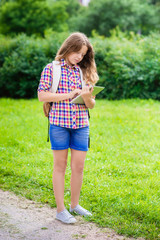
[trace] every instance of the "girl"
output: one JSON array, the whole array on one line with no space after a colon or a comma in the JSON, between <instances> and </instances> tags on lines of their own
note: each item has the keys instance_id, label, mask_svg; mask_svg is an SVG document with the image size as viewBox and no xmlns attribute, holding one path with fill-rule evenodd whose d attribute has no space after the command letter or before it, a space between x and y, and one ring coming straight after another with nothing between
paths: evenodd
<instances>
[{"instance_id":1,"label":"girl","mask_svg":"<svg viewBox=\"0 0 160 240\"><path fill-rule=\"evenodd\" d=\"M54 166L53 175L53 187L57 208L56 219L57 219L65 223L75 223L76 219L68 212L73 212L85 216L91 216L92 214L78 204L79 202L80 193L83 177L84 161L85 163L86 154L88 150L89 130L88 108L93 108L95 104L95 101L92 95L93 88L90 88L97 82L98 78L94 57L93 49L88 39L84 34L78 32L76 33L72 33L64 42L57 53L55 60L59 61L61 68L61 77L58 88L56 93L49 92L52 81L52 72L54 76L54 71L52 68L52 64L48 64L44 69L42 73L38 90L38 95L39 101L46 102L53 102L52 108L49 114L50 128L50 133L51 148L53 151ZM71 203L69 211L64 207L64 184L65 172L67 164L68 148L71 149ZM84 105L78 104L72 104L71 100L80 93L85 103ZM79 67L81 68L86 85L82 90Z\"/></svg>"}]
</instances>

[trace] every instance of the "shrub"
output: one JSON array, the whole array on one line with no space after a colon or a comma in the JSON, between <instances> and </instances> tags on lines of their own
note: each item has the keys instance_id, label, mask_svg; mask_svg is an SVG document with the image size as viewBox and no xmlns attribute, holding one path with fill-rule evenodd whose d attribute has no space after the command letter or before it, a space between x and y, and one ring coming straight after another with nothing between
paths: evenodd
<instances>
[{"instance_id":1,"label":"shrub","mask_svg":"<svg viewBox=\"0 0 160 240\"><path fill-rule=\"evenodd\" d=\"M60 36L58 42L58 34L54 34L54 40L52 36L46 35L46 39L41 39L30 37L30 38L23 34L19 36L13 40L8 40L6 45L4 41L2 50L0 54L1 65L0 74L0 85L1 89L0 92L1 96L4 96L16 98L31 98L37 96L37 88L39 81L41 72L44 66L48 63L52 61L55 56L60 44Z\"/></svg>"},{"instance_id":2,"label":"shrub","mask_svg":"<svg viewBox=\"0 0 160 240\"><path fill-rule=\"evenodd\" d=\"M119 32L113 31L111 38L107 38L99 40L94 38L93 45L95 45L96 53L96 61L100 76L99 84L105 86L105 90L103 92L99 97L104 97L110 99L133 98L147 98L160 99L160 47L158 43L159 41L159 34L152 34L147 37L141 37L132 33L128 36L125 36L125 34Z\"/></svg>"},{"instance_id":3,"label":"shrub","mask_svg":"<svg viewBox=\"0 0 160 240\"><path fill-rule=\"evenodd\" d=\"M93 37L89 39L92 43L95 50L95 57L100 78L98 85L102 85L106 88L96 97L101 98L113 99L132 98L147 98L160 99L160 51L159 40L160 34L156 33L152 33L150 36L144 37L130 33L130 36L123 33L116 29L117 30L112 31L110 39L100 36L93 33ZM48 29L45 33L45 38L28 37L25 35L20 35L14 39L5 38L1 35L0 39L2 43L0 47L0 93L2 97L25 98L37 97L37 89L42 69L45 65L53 60L61 44L68 35L68 32L60 33L55 33Z\"/></svg>"},{"instance_id":4,"label":"shrub","mask_svg":"<svg viewBox=\"0 0 160 240\"><path fill-rule=\"evenodd\" d=\"M38 78L42 67L48 59L47 58L42 50L42 46L38 42L28 38L24 35L23 35L18 38L17 39L16 43L16 47L9 55L5 57L5 60L3 65L0 71L0 75L1 95L3 96L7 96L11 97L20 98L27 97L25 98L33 97L35 96Z\"/></svg>"}]
</instances>

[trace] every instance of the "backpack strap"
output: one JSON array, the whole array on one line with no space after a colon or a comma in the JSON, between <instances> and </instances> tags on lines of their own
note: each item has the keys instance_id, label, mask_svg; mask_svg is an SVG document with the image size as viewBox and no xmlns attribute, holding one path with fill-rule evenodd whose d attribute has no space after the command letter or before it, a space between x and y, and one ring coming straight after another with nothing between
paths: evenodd
<instances>
[{"instance_id":1,"label":"backpack strap","mask_svg":"<svg viewBox=\"0 0 160 240\"><path fill-rule=\"evenodd\" d=\"M80 76L81 81L82 85L82 89L85 85L85 81L83 79L83 74L81 68L79 66Z\"/></svg>"},{"instance_id":2,"label":"backpack strap","mask_svg":"<svg viewBox=\"0 0 160 240\"><path fill-rule=\"evenodd\" d=\"M52 82L50 90L50 92L54 93L52 92L56 93L56 92L58 88L59 83L61 75L61 66L59 61L52 61ZM49 117L48 119L48 131L47 142L49 142L49 128L50 124L49 121ZM50 103L51 107L53 103Z\"/></svg>"},{"instance_id":3,"label":"backpack strap","mask_svg":"<svg viewBox=\"0 0 160 240\"><path fill-rule=\"evenodd\" d=\"M61 66L59 61L52 61L52 70L53 68L52 73L52 81L51 92L54 93L52 92L56 93L59 83L61 75Z\"/></svg>"},{"instance_id":4,"label":"backpack strap","mask_svg":"<svg viewBox=\"0 0 160 240\"><path fill-rule=\"evenodd\" d=\"M79 66L80 76L82 85L82 89L86 84L85 81L83 79L83 74L81 69ZM90 136L89 134L88 141L88 148L90 148ZM88 119L90 119L90 115L89 110L88 108Z\"/></svg>"},{"instance_id":5,"label":"backpack strap","mask_svg":"<svg viewBox=\"0 0 160 240\"><path fill-rule=\"evenodd\" d=\"M52 83L51 92L54 93L52 92L56 93L59 83L61 75L61 66L59 61L52 61L52 70L53 68L52 72L53 76L52 74ZM85 85L85 81L83 79L83 74L81 69L79 66L80 76L81 81L82 85L82 89ZM54 83L53 81L54 78Z\"/></svg>"}]
</instances>

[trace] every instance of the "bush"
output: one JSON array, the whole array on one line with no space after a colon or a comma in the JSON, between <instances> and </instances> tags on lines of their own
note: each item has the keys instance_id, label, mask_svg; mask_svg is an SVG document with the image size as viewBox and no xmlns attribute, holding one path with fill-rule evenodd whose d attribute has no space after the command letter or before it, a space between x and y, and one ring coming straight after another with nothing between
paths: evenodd
<instances>
[{"instance_id":1,"label":"bush","mask_svg":"<svg viewBox=\"0 0 160 240\"><path fill-rule=\"evenodd\" d=\"M128 36L116 29L117 30L112 31L110 38L102 37L93 33L93 37L89 39L92 43L95 50L95 58L100 79L97 85L102 85L106 88L96 97L101 98L113 99L132 98L145 98L160 99L160 51L159 40L160 34L153 33L147 37L143 37L132 33ZM37 89L41 73L44 66L53 60L60 45L68 35L68 33L56 33L49 30L45 34L45 38L28 37L23 34L14 39L5 38L1 35L0 39L1 43L0 50L0 93L2 97L23 98L31 98L37 96Z\"/></svg>"},{"instance_id":2,"label":"bush","mask_svg":"<svg viewBox=\"0 0 160 240\"><path fill-rule=\"evenodd\" d=\"M19 36L13 40L8 39L5 43L3 40L3 47L1 44L0 61L1 66L0 71L0 92L1 96L4 96L16 98L31 98L37 96L37 88L39 81L41 72L44 66L48 63L52 61L55 56L60 44L60 37L59 39L59 43L57 39L58 35L57 33L55 39L47 38L49 39L37 39L31 36L30 38L23 34Z\"/></svg>"},{"instance_id":3,"label":"bush","mask_svg":"<svg viewBox=\"0 0 160 240\"><path fill-rule=\"evenodd\" d=\"M117 99L126 98L147 98L160 99L160 57L159 34L152 34L147 37L141 37L132 33L128 36L125 36L125 34L118 31L113 31L111 37L107 39L107 38L102 39L93 38L92 42L95 47L96 53L96 61L100 77L99 85L104 85L105 89L101 95L99 95L99 98Z\"/></svg>"}]
</instances>

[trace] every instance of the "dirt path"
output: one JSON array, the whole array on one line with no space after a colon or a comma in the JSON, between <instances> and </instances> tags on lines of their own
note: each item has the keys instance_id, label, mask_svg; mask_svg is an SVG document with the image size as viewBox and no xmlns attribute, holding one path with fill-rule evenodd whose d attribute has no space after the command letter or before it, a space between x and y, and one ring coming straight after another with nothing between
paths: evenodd
<instances>
[{"instance_id":1,"label":"dirt path","mask_svg":"<svg viewBox=\"0 0 160 240\"><path fill-rule=\"evenodd\" d=\"M116 234L114 231L107 228L97 228L95 224L91 223L85 222L82 217L76 216L77 223L73 225L69 225L63 224L55 219L56 210L49 207L45 205L39 204L29 200L15 196L13 193L7 192L0 190L0 226L0 239L3 240L73 240L77 239L82 240L125 240L133 240L133 238L126 238L122 236Z\"/></svg>"}]
</instances>

